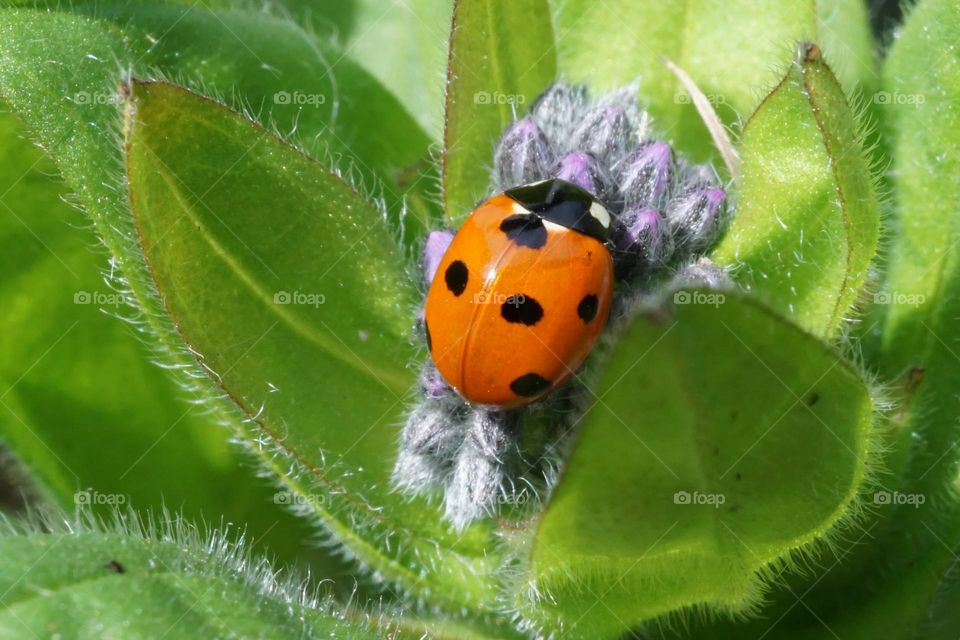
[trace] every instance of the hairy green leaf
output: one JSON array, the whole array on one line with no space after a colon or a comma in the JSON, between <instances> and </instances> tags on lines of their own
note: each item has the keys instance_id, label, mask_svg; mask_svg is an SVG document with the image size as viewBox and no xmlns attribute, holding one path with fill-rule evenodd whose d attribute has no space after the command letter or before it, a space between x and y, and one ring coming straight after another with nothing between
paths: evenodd
<instances>
[{"instance_id":1,"label":"hairy green leaf","mask_svg":"<svg viewBox=\"0 0 960 640\"><path fill-rule=\"evenodd\" d=\"M554 0L560 69L563 74L601 90L638 82L639 96L647 104L657 124L680 148L702 160L713 154L712 142L689 97L673 74L663 64L661 55L671 59L690 74L729 125L753 111L762 90L778 81L775 70L791 46L804 39L823 43L828 59L847 88L875 85L873 46L863 0L775 2L692 0L685 2L634 2L614 4L589 0Z\"/></svg>"},{"instance_id":2,"label":"hairy green leaf","mask_svg":"<svg viewBox=\"0 0 960 640\"><path fill-rule=\"evenodd\" d=\"M818 589L805 598L835 633L845 638L901 638L930 637L942 624L928 617L946 572L955 572L960 541L960 505L956 493L960 399L956 392L960 371L960 211L960 54L955 46L960 34L960 7L948 0L927 0L916 5L891 52L884 73L882 114L892 141L897 230L893 237L887 276L873 299L888 310L880 334L879 371L902 392L894 454L907 459L901 474L886 483L870 533L870 546L839 549L845 563L825 578ZM828 632L800 611L784 621L806 638L811 627L827 638Z\"/></svg>"},{"instance_id":3,"label":"hairy green leaf","mask_svg":"<svg viewBox=\"0 0 960 640\"><path fill-rule=\"evenodd\" d=\"M822 588L806 598L834 632L846 638L900 638L933 637L947 621L929 617L949 591L950 574L955 575L960 544L960 503L957 493L960 396L956 395L960 371L960 181L960 53L955 46L960 36L960 6L948 0L926 0L915 6L889 56L883 76L884 129L892 138L894 199L897 209L896 232L893 236L887 275L873 299L887 310L880 334L878 368L885 379L894 380L901 397L897 420L899 432L892 440L895 455L907 459L900 474L886 483L867 547L840 548L845 564L822 581ZM801 630L818 629L825 638L830 634L801 614L788 618L789 627Z\"/></svg>"},{"instance_id":4,"label":"hairy green leaf","mask_svg":"<svg viewBox=\"0 0 960 640\"><path fill-rule=\"evenodd\" d=\"M441 140L443 133L444 70L446 65L451 12L451 0L407 0L385 3L381 0L353 0L354 25L344 45L344 50L391 91L432 139ZM385 53L385 44L389 45L389 53Z\"/></svg>"},{"instance_id":5,"label":"hairy green leaf","mask_svg":"<svg viewBox=\"0 0 960 640\"><path fill-rule=\"evenodd\" d=\"M564 632L565 637L613 637L646 620L693 608L737 614L750 611L761 600L764 579L848 520L868 470L874 406L869 392L857 373L832 350L748 298L704 291L677 292L674 317L664 310L636 318L618 342L592 398L574 447L531 543L520 607L527 620L537 628Z\"/></svg>"},{"instance_id":6,"label":"hairy green leaf","mask_svg":"<svg viewBox=\"0 0 960 640\"><path fill-rule=\"evenodd\" d=\"M88 524L60 526L52 533L6 531L0 538L0 636L7 638L59 637L79 640L113 638L153 640L161 637L184 638L340 638L351 640L382 638L364 618L352 621L327 602L318 602L295 583L282 581L265 561L250 557L248 551L228 541L224 535L202 536L186 525L179 522L144 531L134 524L106 531Z\"/></svg>"},{"instance_id":7,"label":"hairy green leaf","mask_svg":"<svg viewBox=\"0 0 960 640\"><path fill-rule=\"evenodd\" d=\"M59 64L69 86L44 85L38 99L50 91L63 90L49 108L52 116L75 107L80 118L97 118L99 127L110 128L116 105L115 91L122 68L147 77L159 74L196 87L206 94L231 96L233 102L258 115L272 127L291 136L317 157L328 159L385 200L392 220L410 243L415 243L439 212L433 197L437 173L429 162L430 139L389 92L343 52L289 20L256 11L236 9L210 9L200 2L185 7L159 3L140 3L129 0L114 0L106 2L75 2L58 9L67 13L6 11L10 34L5 46L11 78L9 93L27 87L23 82L11 82L29 69ZM403 201L410 207L404 214Z\"/></svg>"},{"instance_id":8,"label":"hairy green leaf","mask_svg":"<svg viewBox=\"0 0 960 640\"><path fill-rule=\"evenodd\" d=\"M170 84L135 83L127 112L127 156L130 193L142 245L161 295L180 333L223 388L248 416L255 439L278 454L277 471L298 488L307 508L320 515L363 561L416 594L432 592L435 602L481 608L493 585L474 576L496 565L484 527L459 537L442 524L436 507L410 501L392 491L389 484L397 431L414 378L410 365L415 353L408 340L416 293L404 269L401 251L370 204L332 173L233 111Z\"/></svg>"},{"instance_id":9,"label":"hairy green leaf","mask_svg":"<svg viewBox=\"0 0 960 640\"><path fill-rule=\"evenodd\" d=\"M960 552L960 546L952 550L954 560L943 576L932 598L931 603L924 617L917 628L915 637L922 637L928 640L954 640L960 636L960 609L955 605L960 599L960 575L958 571Z\"/></svg>"},{"instance_id":10,"label":"hairy green leaf","mask_svg":"<svg viewBox=\"0 0 960 640\"><path fill-rule=\"evenodd\" d=\"M342 259L333 273L350 272L348 280L328 278L322 293L295 273L284 291L292 296L297 282L305 282L299 293L321 293L331 301L345 298L340 283L363 283L356 291L388 289L391 283L402 283L380 300L354 295L358 302L385 314L366 318L337 341L324 327L303 321L303 307L285 307L277 324L287 338L292 331L311 346L285 366L285 377L271 380L268 369L242 362L257 375L255 389L244 388L237 398L254 399L269 391L271 382L280 390L273 397L290 402L290 387L283 388L294 362L303 364L305 354L329 350L328 361L336 360L339 368L320 385L345 390L345 380L356 379L375 386L378 397L368 398L357 388L338 398L324 390L329 406L295 427L313 443L349 440L348 428L380 406L381 412L349 441L359 446L341 451L313 448L297 458L276 443L289 433L286 419L268 425L276 430L270 435L254 420L260 405L250 404L244 413L199 367L156 292L153 277L147 269L124 189L118 189L124 167L117 149L116 60L127 59L127 46L150 41L126 38L118 27L91 19L62 14L6 10L0 13L0 94L7 98L42 142L89 213L92 224L113 257L114 277L120 277L164 366L186 372L179 377L205 398L205 406L219 419L227 421L271 473L287 485L286 501L302 512L326 519L327 530L390 585L403 584L414 594L437 593L436 603L484 609L493 596L492 579L475 581L475 574L488 575L497 561L486 532L475 530L456 540L440 523L436 509L408 503L390 492L386 482L394 453L396 424L412 374L404 367L413 350L396 341L414 315L412 292L402 275L405 265L392 233L385 230L374 207L315 163L233 113L228 119L237 137L224 136L233 151L244 141L277 151L278 158L264 158L265 151L248 145L230 157L207 147L197 158L216 157L216 162L196 174L183 174L198 196L210 190L223 195L222 175L238 176L265 161L286 180L336 182L354 213L317 207L328 215L316 217L293 192L268 203L249 186L264 183L263 175L254 175L235 192L230 210L211 213L189 198L188 205L201 208L231 250L241 242L214 219L217 215L239 234L233 215L249 219L255 212L259 226L283 220L277 202L284 202L314 226L327 223L345 235L323 239L339 243ZM252 294L249 283L237 279L219 296L235 295L260 313L236 317L208 305L201 295L196 313L209 313L212 323L204 332L254 326L281 307ZM273 237L272 252L284 264L269 263L269 269L290 276L293 269L316 274L314 259L330 266L331 258L299 243L299 254L281 255L288 237ZM388 385L382 386L366 373L371 347L384 344L399 359L372 363L371 367ZM240 246L242 260L253 262L254 273L261 274L267 265L256 258L267 238L244 238L255 254ZM216 349L197 344L213 358L229 351L239 357L236 344L218 344ZM349 422L325 424L313 434L320 416L346 415ZM318 380L315 364L310 362L296 386L303 390L305 380ZM360 247L373 247L369 258L378 271L363 270ZM310 170L299 176L277 164L281 159ZM190 116L175 124L201 128L203 120ZM246 347L264 349L257 336L245 335ZM268 293L281 293L281 285L270 273ZM220 113L220 108L193 97L192 104ZM203 246L204 258L222 262L224 257ZM230 58L226 54L218 59L229 78ZM201 285L180 271L177 275L195 287ZM331 327L342 328L342 321L325 318ZM343 376L338 363L354 363ZM317 195L317 185L305 185L306 193ZM80 92L89 92L90 100L77 101ZM366 341L370 344L356 350L349 346ZM251 200L265 207L252 212ZM311 388L309 407L318 401ZM278 364L275 353L264 365ZM267 193L275 193L278 187L267 184ZM192 150L196 141L180 141ZM299 229L284 230L296 238ZM172 50L166 59L179 59ZM388 308L392 302L407 308ZM229 365L217 372L224 377Z\"/></svg>"},{"instance_id":11,"label":"hairy green leaf","mask_svg":"<svg viewBox=\"0 0 960 640\"><path fill-rule=\"evenodd\" d=\"M960 34L960 11L951 0L927 0L915 6L886 63L879 107L894 156L892 170L898 229L892 236L887 278L874 293L878 308L887 310L886 322L875 331L880 335L879 356L874 364L898 396L892 423L896 429L888 438L893 473L880 476L878 491L867 499L872 513L862 530L837 541L834 549L816 560L816 570L771 595L772 604L750 625L710 624L681 636L708 639L767 636L800 640L838 638L846 640L937 638L955 628L957 549L960 542L960 504L956 495L958 466L957 443L960 409L956 380L960 380L960 250L960 183L960 56L955 46Z\"/></svg>"},{"instance_id":12,"label":"hairy green leaf","mask_svg":"<svg viewBox=\"0 0 960 640\"><path fill-rule=\"evenodd\" d=\"M813 334L829 338L837 333L853 307L877 249L879 233L879 209L868 165L858 136L855 118L841 88L813 45L805 47L782 81L762 103L744 128L741 148L742 172L737 195L738 204L736 216L712 257L717 263L735 268L737 280L764 301Z\"/></svg>"},{"instance_id":13,"label":"hairy green leaf","mask_svg":"<svg viewBox=\"0 0 960 640\"><path fill-rule=\"evenodd\" d=\"M862 565L868 588L858 592L861 599L842 611L851 617L840 625L845 630L858 630L861 635L899 633L907 638L913 625L924 624L917 633L937 627L937 620L924 620L946 572L955 574L960 536L960 500L957 496L960 396L956 393L960 372L960 197L960 52L960 6L948 0L924 0L915 7L891 52L883 74L883 107L885 130L891 135L897 226L891 248L887 278L874 297L888 309L881 332L879 366L882 375L906 389L898 447L908 452L909 460L896 488L897 495L914 498L883 511L883 518L874 531L875 540L870 559ZM901 545L905 536L912 541L908 548ZM853 576L846 574L843 583L850 584Z\"/></svg>"},{"instance_id":14,"label":"hairy green leaf","mask_svg":"<svg viewBox=\"0 0 960 640\"><path fill-rule=\"evenodd\" d=\"M454 9L447 75L446 120L442 176L445 213L449 221L458 224L469 214L479 199L489 195L491 163L496 142L517 111L523 111L556 77L554 40L547 0L517 0L506 3L495 0L456 0Z\"/></svg>"},{"instance_id":15,"label":"hairy green leaf","mask_svg":"<svg viewBox=\"0 0 960 640\"><path fill-rule=\"evenodd\" d=\"M50 500L67 510L82 502L100 512L124 503L142 509L159 509L165 502L191 517L246 522L249 535L286 559L306 552L305 538L310 533L279 506L268 504L273 491L251 480L248 491L235 491L250 474L227 441L227 432L184 400L186 396L151 360L151 354L137 338L134 329L110 315L124 313L124 294L105 286L100 269L101 257L90 250L98 242L90 229L83 228L80 215L60 199L65 188L48 159L23 137L22 126L7 112L0 116L0 257L0 297L4 302L4 313L0 315L0 437L17 455L24 470Z\"/></svg>"}]
</instances>

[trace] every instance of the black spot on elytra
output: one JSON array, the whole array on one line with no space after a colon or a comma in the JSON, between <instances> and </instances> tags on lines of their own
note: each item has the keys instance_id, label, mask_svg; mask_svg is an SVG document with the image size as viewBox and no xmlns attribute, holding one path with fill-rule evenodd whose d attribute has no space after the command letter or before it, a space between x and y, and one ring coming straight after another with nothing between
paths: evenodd
<instances>
[{"instance_id":1,"label":"black spot on elytra","mask_svg":"<svg viewBox=\"0 0 960 640\"><path fill-rule=\"evenodd\" d=\"M468 270L466 265L460 260L456 260L449 265L445 272L445 282L449 290L456 296L461 295L466 287L468 279Z\"/></svg>"},{"instance_id":2,"label":"black spot on elytra","mask_svg":"<svg viewBox=\"0 0 960 640\"><path fill-rule=\"evenodd\" d=\"M514 214L504 219L500 225L500 230L507 234L509 239L519 245L534 249L538 249L544 246L547 240L547 232L542 220L539 216L528 214Z\"/></svg>"},{"instance_id":3,"label":"black spot on elytra","mask_svg":"<svg viewBox=\"0 0 960 640\"><path fill-rule=\"evenodd\" d=\"M501 306L501 316L507 321L513 323L521 323L527 326L531 326L535 324L542 318L544 314L542 306L532 297L521 294L509 296Z\"/></svg>"},{"instance_id":4,"label":"black spot on elytra","mask_svg":"<svg viewBox=\"0 0 960 640\"><path fill-rule=\"evenodd\" d=\"M125 573L125 568L120 563L115 560L111 560L104 566L109 570L115 573L121 574Z\"/></svg>"},{"instance_id":5,"label":"black spot on elytra","mask_svg":"<svg viewBox=\"0 0 960 640\"><path fill-rule=\"evenodd\" d=\"M425 335L428 351L432 351L432 341L430 332L429 327L426 321L424 321L424 327Z\"/></svg>"},{"instance_id":6,"label":"black spot on elytra","mask_svg":"<svg viewBox=\"0 0 960 640\"><path fill-rule=\"evenodd\" d=\"M517 395L523 397L534 397L544 392L549 389L551 385L550 381L535 373L528 373L515 379L510 385L510 389Z\"/></svg>"},{"instance_id":7,"label":"black spot on elytra","mask_svg":"<svg viewBox=\"0 0 960 640\"><path fill-rule=\"evenodd\" d=\"M584 323L588 323L594 319L598 310L598 299L596 295L592 294L588 294L579 302L577 309L578 316L582 319Z\"/></svg>"},{"instance_id":8,"label":"black spot on elytra","mask_svg":"<svg viewBox=\"0 0 960 640\"><path fill-rule=\"evenodd\" d=\"M807 403L807 405L811 407L815 405L819 400L820 398L819 394L815 393L814 393L808 398Z\"/></svg>"}]
</instances>

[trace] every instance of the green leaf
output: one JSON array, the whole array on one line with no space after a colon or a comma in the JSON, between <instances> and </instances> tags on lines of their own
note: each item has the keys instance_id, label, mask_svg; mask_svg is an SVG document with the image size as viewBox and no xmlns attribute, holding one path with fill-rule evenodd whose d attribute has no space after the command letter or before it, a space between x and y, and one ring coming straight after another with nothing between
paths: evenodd
<instances>
[{"instance_id":1,"label":"green leaf","mask_svg":"<svg viewBox=\"0 0 960 640\"><path fill-rule=\"evenodd\" d=\"M433 140L440 140L443 135L443 122L444 70L446 66L452 3L448 0L405 0L401 2L384 3L380 0L355 0L353 4L354 24L344 47L350 58L358 62L392 92Z\"/></svg>"},{"instance_id":2,"label":"green leaf","mask_svg":"<svg viewBox=\"0 0 960 640\"><path fill-rule=\"evenodd\" d=\"M682 150L703 161L714 154L712 142L686 92L660 59L665 55L687 71L713 103L724 121L731 125L754 110L761 91L778 81L776 70L793 44L806 39L822 43L827 58L849 91L858 85L871 88L876 83L873 49L866 9L862 0L775 2L691 0L684 2L631 2L614 5L588 0L554 0L556 29L562 41L559 51L559 71L572 80L587 82L597 90L613 88L637 81L640 99L647 103L656 123Z\"/></svg>"},{"instance_id":3,"label":"green leaf","mask_svg":"<svg viewBox=\"0 0 960 640\"><path fill-rule=\"evenodd\" d=\"M245 411L256 446L276 452L276 470L295 490L362 561L418 595L430 592L435 603L483 609L493 594L492 578L476 579L498 562L484 525L461 537L442 524L437 506L411 501L391 490L389 482L398 429L415 376L408 366L416 355L408 340L417 297L399 248L372 206L334 174L236 113L174 85L134 83L126 127L129 188L140 239L160 293L180 333L230 397Z\"/></svg>"},{"instance_id":4,"label":"green leaf","mask_svg":"<svg viewBox=\"0 0 960 640\"><path fill-rule=\"evenodd\" d=\"M737 269L736 279L768 304L810 332L826 338L836 335L850 314L877 249L879 233L879 209L869 169L859 138L856 121L842 90L814 46L806 46L775 90L770 93L747 123L741 140L742 172L738 187L736 215L723 239L711 256L717 263Z\"/></svg>"},{"instance_id":5,"label":"green leaf","mask_svg":"<svg viewBox=\"0 0 960 640\"><path fill-rule=\"evenodd\" d=\"M912 13L890 54L884 73L885 128L893 138L895 200L898 212L898 232L894 237L885 291L890 299L883 334L883 372L893 376L918 363L919 355L951 346L954 335L943 308L949 306L960 267L960 255L955 244L960 234L960 185L955 179L960 172L960 62L960 56L952 45L960 34L960 26L955 20L960 14L955 3L938 0L923 0Z\"/></svg>"},{"instance_id":6,"label":"green leaf","mask_svg":"<svg viewBox=\"0 0 960 640\"><path fill-rule=\"evenodd\" d=\"M955 383L960 377L960 223L960 91L960 55L955 44L960 36L960 6L946 0L925 0L916 5L889 56L884 72L882 101L885 128L892 140L897 232L891 246L887 277L874 299L888 307L881 333L879 369L884 378L920 381L913 393L906 396L899 446L909 452L909 461L898 490L904 494L926 497L918 510L907 504L890 510L881 526L875 569L885 572L870 584L875 597L874 620L857 625L880 630L916 620L929 604L937 584L956 562L955 548L960 547L960 503L956 491L960 402ZM892 552L904 531L918 543L907 550ZM893 595L899 595L904 617L895 619L889 604Z\"/></svg>"},{"instance_id":7,"label":"green leaf","mask_svg":"<svg viewBox=\"0 0 960 640\"><path fill-rule=\"evenodd\" d=\"M57 96L54 113L77 106L82 118L115 113L114 95L121 66L143 76L165 75L209 94L232 96L233 103L251 110L274 129L288 134L314 156L329 159L372 191L382 195L398 231L405 227L405 238L414 245L439 213L433 194L437 175L429 160L430 139L390 93L342 51L289 20L252 10L209 9L201 3L186 7L118 0L106 2L75 3L59 10L71 13L7 12L11 28L17 30L5 47L17 74L23 74L28 65L50 66L52 54L73 78L69 91ZM405 198L410 209L405 216L403 208ZM53 49L48 45L51 37L58 43Z\"/></svg>"},{"instance_id":8,"label":"green leaf","mask_svg":"<svg viewBox=\"0 0 960 640\"><path fill-rule=\"evenodd\" d=\"M957 546L960 542L960 502L957 498L958 433L960 362L960 335L957 320L960 315L960 189L956 177L960 171L960 57L955 46L960 36L960 11L951 0L927 0L915 6L892 49L885 67L880 109L894 154L892 170L897 232L892 234L887 278L876 291L877 307L887 309L886 323L879 329L881 350L874 364L899 397L894 417L895 432L888 437L894 473L880 476L878 492L867 499L873 513L862 530L836 542L834 549L815 562L818 569L771 595L772 604L761 611L763 617L747 625L705 624L682 637L716 640L761 636L803 640L840 637L845 640L937 638L955 628Z\"/></svg>"},{"instance_id":9,"label":"green leaf","mask_svg":"<svg viewBox=\"0 0 960 640\"><path fill-rule=\"evenodd\" d=\"M825 575L818 572L794 588L808 607L792 607L775 630L779 637L865 639L930 637L949 628L950 620L937 619L937 598L949 597L951 576L955 575L960 534L960 503L956 494L960 403L956 385L960 377L960 203L960 57L956 44L960 36L960 8L951 0L925 0L915 6L891 51L884 72L881 110L893 153L892 173L897 214L896 233L892 234L887 278L877 290L875 300L887 309L877 366L884 379L894 381L900 403L896 413L897 431L890 439L894 457L906 459L897 475L881 478L884 493L872 499L875 516L867 525L868 538L842 542L835 551L842 562L827 558ZM779 607L786 612L796 599L790 594L781 594ZM712 629L701 637L717 637ZM779 616L775 608L767 617Z\"/></svg>"},{"instance_id":10,"label":"green leaf","mask_svg":"<svg viewBox=\"0 0 960 640\"><path fill-rule=\"evenodd\" d=\"M66 187L55 177L53 164L22 136L22 127L10 113L0 113L0 200L0 293L5 305L0 318L0 439L10 447L42 495L61 507L72 510L79 499L98 511L109 510L118 503L158 510L165 502L191 517L247 523L249 535L286 560L305 555L308 531L279 507L268 503L274 491L251 479L248 468L227 441L228 432L186 401L186 396L151 359L151 355L128 325L107 314L124 314L123 294L109 288L102 279L102 257L91 250L98 242L79 214L61 199Z\"/></svg>"},{"instance_id":11,"label":"green leaf","mask_svg":"<svg viewBox=\"0 0 960 640\"><path fill-rule=\"evenodd\" d=\"M145 529L129 522L106 531L88 523L60 525L51 534L34 531L5 531L0 540L0 636L7 638L59 637L79 640L109 638L133 640L167 637L322 638L334 637L355 640L382 638L365 619L351 620L327 602L319 602L291 581L282 581L264 560L251 557L246 549L231 542L222 534L203 536L180 520Z\"/></svg>"},{"instance_id":12,"label":"green leaf","mask_svg":"<svg viewBox=\"0 0 960 640\"><path fill-rule=\"evenodd\" d=\"M479 199L489 195L491 163L496 142L516 112L522 112L556 78L555 47L547 0L517 0L507 3L490 0L456 0L454 9L447 78L445 145L442 174L445 215L454 224L459 224L471 211Z\"/></svg>"},{"instance_id":13,"label":"green leaf","mask_svg":"<svg viewBox=\"0 0 960 640\"><path fill-rule=\"evenodd\" d=\"M440 524L437 508L406 502L389 490L386 480L395 455L397 419L405 402L392 394L407 386L412 376L404 367L413 350L398 344L392 347L400 360L375 363L374 369L386 370L389 389L378 384L378 396L371 400L355 389L296 428L309 442L345 442L350 436L343 424L327 424L315 434L318 417L335 413L347 415L350 426L379 406L378 422L365 424L349 443L362 439L358 446L342 451L313 448L298 459L276 442L288 434L288 422L271 422L273 437L252 419L260 407L252 403L245 414L200 367L156 292L153 277L146 266L125 192L114 186L123 183L123 167L114 132L121 129L114 96L118 59L131 59L126 47L150 41L125 37L116 26L82 17L27 11L1 11L0 16L0 95L6 96L46 148L88 212L94 228L113 257L115 277L120 274L157 357L200 397L216 419L226 422L272 475L286 483L293 506L315 519L322 518L327 532L390 586L402 584L416 596L435 595L434 602L461 611L487 610L495 595L493 569L498 563L495 546L482 526L457 539ZM344 186L357 218L307 216L303 219L315 225L331 220L348 236L326 240L371 244L373 238L386 237L387 244L373 250L372 258L379 264L389 256L387 268L377 274L354 270L346 283L370 276L373 288L383 290L391 281L404 284L383 299L364 302L382 310L389 300L405 300L409 308L388 310L383 317L369 318L340 337L352 344L365 337L374 345L396 340L402 315L411 323L414 313L410 287L400 275L405 268L391 233L384 230L373 208ZM241 138L226 138L232 148L251 135L296 166L309 165L307 176L330 182L329 174L299 153L232 114ZM218 186L221 175L277 161L252 152L244 157L219 155L221 162L190 178L198 195ZM247 329L271 312L251 296L245 301L261 311L248 320L204 304L199 310L213 315L211 329L229 329L236 320ZM323 345L312 345L304 354L330 346L361 369L347 369L343 379L364 379L365 367L329 336ZM246 398L256 397L280 382L264 375L264 369L248 358L243 363L260 375L256 390L243 389ZM242 197L231 210L215 212L239 233L232 216L250 217L249 202ZM286 213L270 201L258 218L258 229ZM308 269L318 257L315 247L304 256L307 267L285 259L284 269ZM213 358L238 345L196 345ZM310 336L315 336L316 326L305 328L298 309L285 315ZM340 299L337 282L328 277L327 298ZM221 291L219 295L250 293L249 284L237 281L237 290ZM303 380L316 380L317 372L312 361L303 369ZM225 77L231 77L230 54L219 54ZM102 96L81 105L74 98L83 91ZM243 260L253 260L256 274L265 267L243 248ZM246 244L259 252L264 239L247 237ZM353 256L347 255L336 271L346 271ZM333 380L334 388L343 389L339 367ZM204 260L222 260L204 246ZM190 117L182 124L197 127L203 122ZM220 113L220 109L195 98L197 104ZM290 402L288 389L281 389L276 396ZM239 240L228 233L227 246L234 248ZM253 348L260 335L244 337ZM285 172L284 180L308 180ZM251 184L261 184L264 177L253 175ZM375 334L375 327L388 327L383 335ZM318 401L311 388L309 407ZM247 183L235 195L249 194ZM171 65L178 59L172 51L167 58ZM277 364L275 353L265 364ZM364 465L346 466L362 458ZM304 212L302 199L294 209ZM287 193L283 203L297 196ZM373 228L373 237L361 235ZM300 353L293 362L304 363ZM314 291L314 282L303 290Z\"/></svg>"},{"instance_id":14,"label":"green leaf","mask_svg":"<svg viewBox=\"0 0 960 640\"><path fill-rule=\"evenodd\" d=\"M565 637L614 637L645 621L691 609L743 615L759 603L765 580L850 518L869 465L874 404L858 374L829 348L746 297L700 291L678 292L673 318L666 309L635 319L618 342L594 394L570 456L531 543L520 607L527 620L541 631L563 631Z\"/></svg>"}]
</instances>

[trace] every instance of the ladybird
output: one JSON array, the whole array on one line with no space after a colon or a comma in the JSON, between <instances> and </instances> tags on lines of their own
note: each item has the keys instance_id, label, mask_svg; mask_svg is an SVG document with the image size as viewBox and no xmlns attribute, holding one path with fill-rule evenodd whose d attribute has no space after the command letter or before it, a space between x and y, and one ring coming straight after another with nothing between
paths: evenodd
<instances>
[{"instance_id":1,"label":"ladybird","mask_svg":"<svg viewBox=\"0 0 960 640\"><path fill-rule=\"evenodd\" d=\"M614 268L610 245L611 213L587 191L567 181L552 179L512 188L483 202L467 218L440 261L426 298L425 325L428 350L442 377L469 402L506 408L522 406L542 398L567 380L583 363L608 319L613 294Z\"/></svg>"}]
</instances>

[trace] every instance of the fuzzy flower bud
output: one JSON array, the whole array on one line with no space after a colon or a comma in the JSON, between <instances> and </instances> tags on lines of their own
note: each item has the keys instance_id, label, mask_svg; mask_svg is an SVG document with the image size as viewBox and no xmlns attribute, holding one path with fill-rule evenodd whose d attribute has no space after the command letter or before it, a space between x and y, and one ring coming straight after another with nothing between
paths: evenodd
<instances>
[{"instance_id":1,"label":"fuzzy flower bud","mask_svg":"<svg viewBox=\"0 0 960 640\"><path fill-rule=\"evenodd\" d=\"M481 455L470 446L465 446L456 461L445 488L445 517L457 531L461 531L471 522L490 513L493 509L499 489L503 482L504 471L501 463L495 459Z\"/></svg>"},{"instance_id":2,"label":"fuzzy flower bud","mask_svg":"<svg viewBox=\"0 0 960 640\"><path fill-rule=\"evenodd\" d=\"M574 131L571 142L571 148L588 153L607 162L622 157L629 145L633 136L633 130L625 109L618 105L607 103L600 103L587 112Z\"/></svg>"},{"instance_id":3,"label":"fuzzy flower bud","mask_svg":"<svg viewBox=\"0 0 960 640\"><path fill-rule=\"evenodd\" d=\"M454 418L443 404L429 401L421 404L410 415L405 426L403 434L403 441L404 449L412 453L423 455L427 454L434 458L441 459L451 459L463 436L459 430Z\"/></svg>"},{"instance_id":4,"label":"fuzzy flower bud","mask_svg":"<svg viewBox=\"0 0 960 640\"><path fill-rule=\"evenodd\" d=\"M726 196L722 189L696 186L680 194L669 203L666 212L666 217L678 245L683 247L684 253L690 253L706 249L713 241L720 229L722 206Z\"/></svg>"},{"instance_id":5,"label":"fuzzy flower bud","mask_svg":"<svg viewBox=\"0 0 960 640\"><path fill-rule=\"evenodd\" d=\"M666 263L673 251L673 239L669 232L665 221L658 210L646 208L634 208L625 210L618 220L618 229L615 247L617 254L617 269L619 278L627 278L636 274L650 272Z\"/></svg>"},{"instance_id":6,"label":"fuzzy flower bud","mask_svg":"<svg viewBox=\"0 0 960 640\"><path fill-rule=\"evenodd\" d=\"M428 284L432 283L436 271L444 255L452 242L454 235L452 231L446 230L441 231L433 231L428 234L424 247L422 257L422 263L425 279Z\"/></svg>"},{"instance_id":7,"label":"fuzzy flower bud","mask_svg":"<svg viewBox=\"0 0 960 640\"><path fill-rule=\"evenodd\" d=\"M437 484L444 469L428 456L414 453L405 449L401 448L392 475L392 481L395 486L415 495L424 493Z\"/></svg>"},{"instance_id":8,"label":"fuzzy flower bud","mask_svg":"<svg viewBox=\"0 0 960 640\"><path fill-rule=\"evenodd\" d=\"M573 126L586 100L586 92L582 86L573 86L558 82L554 84L543 93L536 101L531 108L532 117L537 122L549 141L557 148L563 147L567 141L565 137Z\"/></svg>"},{"instance_id":9,"label":"fuzzy flower bud","mask_svg":"<svg viewBox=\"0 0 960 640\"><path fill-rule=\"evenodd\" d=\"M623 199L625 209L640 207L658 207L667 188L671 177L672 151L668 143L657 141L643 146L626 158L620 169L618 182Z\"/></svg>"},{"instance_id":10,"label":"fuzzy flower bud","mask_svg":"<svg viewBox=\"0 0 960 640\"><path fill-rule=\"evenodd\" d=\"M546 137L534 120L528 117L514 122L503 135L497 147L494 157L496 176L502 190L547 178L550 164L549 147Z\"/></svg>"},{"instance_id":11,"label":"fuzzy flower bud","mask_svg":"<svg viewBox=\"0 0 960 640\"><path fill-rule=\"evenodd\" d=\"M433 399L445 398L451 396L453 392L450 386L445 381L437 368L431 365L427 367L423 372L420 379L421 390L426 398Z\"/></svg>"},{"instance_id":12,"label":"fuzzy flower bud","mask_svg":"<svg viewBox=\"0 0 960 640\"><path fill-rule=\"evenodd\" d=\"M587 154L579 152L572 152L561 159L553 172L553 177L561 179L576 185L589 192L601 200L605 200L609 191L609 181L605 176L594 158Z\"/></svg>"},{"instance_id":13,"label":"fuzzy flower bud","mask_svg":"<svg viewBox=\"0 0 960 640\"><path fill-rule=\"evenodd\" d=\"M722 268L706 257L701 257L695 262L682 269L669 283L667 289L672 290L691 288L704 288L716 290L728 290L733 288L734 284L728 273Z\"/></svg>"},{"instance_id":14,"label":"fuzzy flower bud","mask_svg":"<svg viewBox=\"0 0 960 640\"><path fill-rule=\"evenodd\" d=\"M511 442L510 433L515 419L507 412L476 410L466 424L467 436L464 440L447 483L445 496L446 502L445 516L456 529L460 530L473 520L492 509L494 499L502 482L503 472L502 457Z\"/></svg>"}]
</instances>

